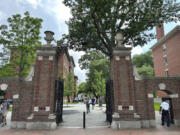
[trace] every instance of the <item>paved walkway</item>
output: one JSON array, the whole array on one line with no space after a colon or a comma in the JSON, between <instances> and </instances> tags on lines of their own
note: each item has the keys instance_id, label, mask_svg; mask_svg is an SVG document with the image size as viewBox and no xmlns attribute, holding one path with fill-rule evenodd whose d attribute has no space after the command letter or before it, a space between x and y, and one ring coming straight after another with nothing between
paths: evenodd
<instances>
[{"instance_id":1,"label":"paved walkway","mask_svg":"<svg viewBox=\"0 0 180 135\"><path fill-rule=\"evenodd\" d=\"M81 103L73 105L68 105L71 106L67 108L66 105L64 106L63 117L63 123L60 124L60 127L69 128L82 128L83 126L83 112L86 112L86 108L85 104ZM104 104L101 110L97 104L94 109L93 111L91 106L90 109L90 113L86 114L86 127L89 128L97 128L108 127L110 126L108 122L106 122L105 106Z\"/></svg>"}]
</instances>

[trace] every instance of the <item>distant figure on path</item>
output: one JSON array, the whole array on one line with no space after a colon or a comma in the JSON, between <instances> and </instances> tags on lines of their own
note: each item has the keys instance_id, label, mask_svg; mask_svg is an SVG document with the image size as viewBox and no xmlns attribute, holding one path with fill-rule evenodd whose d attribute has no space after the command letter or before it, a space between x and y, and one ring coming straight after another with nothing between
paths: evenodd
<instances>
[{"instance_id":1,"label":"distant figure on path","mask_svg":"<svg viewBox=\"0 0 180 135\"><path fill-rule=\"evenodd\" d=\"M95 98L92 98L91 102L92 106L92 110L94 110L95 102Z\"/></svg>"},{"instance_id":2,"label":"distant figure on path","mask_svg":"<svg viewBox=\"0 0 180 135\"><path fill-rule=\"evenodd\" d=\"M166 122L168 127L170 126L170 122L169 109L169 105L166 101L166 99L162 98L163 101L160 106L160 112L162 109L162 118L161 116L162 123L163 127L165 122Z\"/></svg>"},{"instance_id":3,"label":"distant figure on path","mask_svg":"<svg viewBox=\"0 0 180 135\"><path fill-rule=\"evenodd\" d=\"M100 96L99 99L99 106L101 110L102 108L103 98Z\"/></svg>"},{"instance_id":4,"label":"distant figure on path","mask_svg":"<svg viewBox=\"0 0 180 135\"><path fill-rule=\"evenodd\" d=\"M87 113L91 112L90 111L90 106L89 99L88 97L85 101Z\"/></svg>"}]
</instances>

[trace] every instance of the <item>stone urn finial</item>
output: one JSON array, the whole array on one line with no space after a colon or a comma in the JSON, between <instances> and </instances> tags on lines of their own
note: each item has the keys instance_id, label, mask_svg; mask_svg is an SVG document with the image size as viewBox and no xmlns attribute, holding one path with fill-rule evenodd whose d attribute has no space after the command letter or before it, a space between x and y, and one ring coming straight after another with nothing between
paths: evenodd
<instances>
[{"instance_id":1,"label":"stone urn finial","mask_svg":"<svg viewBox=\"0 0 180 135\"><path fill-rule=\"evenodd\" d=\"M118 43L118 47L124 47L123 43L122 45L123 39L123 34L119 32L116 34L116 39Z\"/></svg>"},{"instance_id":2,"label":"stone urn finial","mask_svg":"<svg viewBox=\"0 0 180 135\"><path fill-rule=\"evenodd\" d=\"M51 43L54 39L53 34L54 36L54 32L50 31L46 31L44 32L46 36L44 39L47 41L47 46L51 46Z\"/></svg>"}]
</instances>

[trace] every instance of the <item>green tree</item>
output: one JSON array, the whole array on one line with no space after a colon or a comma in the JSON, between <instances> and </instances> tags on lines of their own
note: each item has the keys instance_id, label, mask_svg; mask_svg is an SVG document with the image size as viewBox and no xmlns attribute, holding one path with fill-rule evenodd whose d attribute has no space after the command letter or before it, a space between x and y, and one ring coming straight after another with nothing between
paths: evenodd
<instances>
[{"instance_id":1,"label":"green tree","mask_svg":"<svg viewBox=\"0 0 180 135\"><path fill-rule=\"evenodd\" d=\"M145 65L144 65L141 67L137 68L138 73L143 77L150 77L154 76L154 71L153 67Z\"/></svg>"},{"instance_id":2,"label":"green tree","mask_svg":"<svg viewBox=\"0 0 180 135\"><path fill-rule=\"evenodd\" d=\"M103 76L102 77L102 72L98 72L98 71L94 69L92 73L91 71L88 75L87 83L87 87L88 91L92 93L93 95L97 97L102 96L106 95L105 94L105 80Z\"/></svg>"},{"instance_id":3,"label":"green tree","mask_svg":"<svg viewBox=\"0 0 180 135\"><path fill-rule=\"evenodd\" d=\"M86 52L83 56L82 55L78 62L80 66L81 69L89 69L89 67L90 63L94 60L98 60L107 59L104 55L105 54L103 54L99 51L93 50L89 51L91 50L87 51Z\"/></svg>"},{"instance_id":4,"label":"green tree","mask_svg":"<svg viewBox=\"0 0 180 135\"><path fill-rule=\"evenodd\" d=\"M67 96L68 102L70 102L70 96L72 96L75 91L75 87L74 74L71 72L70 72L66 74L66 78L63 80L65 80L64 83L64 96Z\"/></svg>"},{"instance_id":5,"label":"green tree","mask_svg":"<svg viewBox=\"0 0 180 135\"><path fill-rule=\"evenodd\" d=\"M143 66L144 65L150 66L153 67L153 60L152 55L152 51L150 51L146 52L146 53L134 56L132 60L133 64L137 65L135 66L139 68Z\"/></svg>"},{"instance_id":6,"label":"green tree","mask_svg":"<svg viewBox=\"0 0 180 135\"><path fill-rule=\"evenodd\" d=\"M3 45L3 49L6 50L2 55L3 63L6 66L1 67L1 76L3 76L2 71L3 73L5 69L7 73L8 74L4 74L4 76L15 75L17 75L16 74L11 72L17 72L18 79L19 78L20 79L26 76L27 75L30 68L30 66L35 58L36 48L40 46L41 46L40 39L40 31L42 20L43 19L31 17L29 13L30 12L25 12L23 17L19 14L14 15L11 17L7 19L8 25L1 25L0 28L0 44ZM11 55L10 59L9 61L7 55ZM7 62L11 62L8 65ZM15 69L16 67L17 71Z\"/></svg>"},{"instance_id":7,"label":"green tree","mask_svg":"<svg viewBox=\"0 0 180 135\"><path fill-rule=\"evenodd\" d=\"M105 79L109 77L109 59L105 56L104 55L104 54L99 51L93 50L89 51L87 51L87 53L82 56L81 57L78 62L80 66L81 69L86 69L91 70L96 69L98 71L103 73L103 76Z\"/></svg>"},{"instance_id":8,"label":"green tree","mask_svg":"<svg viewBox=\"0 0 180 135\"><path fill-rule=\"evenodd\" d=\"M150 51L146 52L146 53L134 56L132 60L133 64L136 65L138 73L143 77L150 77L154 76L153 60L152 55L152 51Z\"/></svg>"},{"instance_id":9,"label":"green tree","mask_svg":"<svg viewBox=\"0 0 180 135\"><path fill-rule=\"evenodd\" d=\"M84 54L79 61L80 66L81 64L81 69L88 69L89 72L87 74L87 80L86 84L84 84L85 93L92 94L95 96L99 96L104 94L105 92L105 81L108 77L109 79L109 60L104 54L99 51L93 50L89 51L87 52L89 53Z\"/></svg>"},{"instance_id":10,"label":"green tree","mask_svg":"<svg viewBox=\"0 0 180 135\"><path fill-rule=\"evenodd\" d=\"M78 94L83 93L87 93L86 83L87 84L86 82L82 82L78 87Z\"/></svg>"},{"instance_id":11,"label":"green tree","mask_svg":"<svg viewBox=\"0 0 180 135\"><path fill-rule=\"evenodd\" d=\"M67 23L69 27L69 33L64 36L64 41L69 47L77 50L81 50L85 51L93 48L102 52L111 58L112 56L112 52L113 48L117 45L115 40L115 36L118 31L124 35L124 39L123 44L126 45L131 45L135 46L140 45L142 46L155 37L152 32L145 32L151 30L155 27L153 26L159 25L163 22L168 22L175 21L179 20L180 16L180 3L175 0L64 0L64 4L71 9L72 17Z\"/></svg>"},{"instance_id":12,"label":"green tree","mask_svg":"<svg viewBox=\"0 0 180 135\"><path fill-rule=\"evenodd\" d=\"M102 59L98 60L95 60L91 61L89 68L89 72L91 73L92 71L92 73L96 71L95 70L99 72L102 72L102 76L104 79L108 79L109 77L109 60L107 59Z\"/></svg>"}]
</instances>

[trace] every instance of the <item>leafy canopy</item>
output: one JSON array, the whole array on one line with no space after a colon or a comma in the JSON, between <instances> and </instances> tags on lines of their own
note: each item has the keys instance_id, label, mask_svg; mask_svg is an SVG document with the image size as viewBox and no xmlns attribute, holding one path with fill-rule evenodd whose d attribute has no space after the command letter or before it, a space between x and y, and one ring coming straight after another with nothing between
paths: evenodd
<instances>
[{"instance_id":1,"label":"leafy canopy","mask_svg":"<svg viewBox=\"0 0 180 135\"><path fill-rule=\"evenodd\" d=\"M105 94L105 81L108 77L109 79L109 59L106 58L100 51L92 50L90 51L87 52L89 53L84 54L79 61L79 64L84 66L80 68L88 69L89 72L87 74L87 81L85 85L85 89L87 93L92 94L95 96L104 96Z\"/></svg>"},{"instance_id":2,"label":"leafy canopy","mask_svg":"<svg viewBox=\"0 0 180 135\"><path fill-rule=\"evenodd\" d=\"M74 74L72 72L68 72L66 75L66 78L63 80L65 80L64 85L64 95L67 96L71 96L75 91L75 85Z\"/></svg>"},{"instance_id":3,"label":"leafy canopy","mask_svg":"<svg viewBox=\"0 0 180 135\"><path fill-rule=\"evenodd\" d=\"M79 64L81 69L89 69L89 66L91 62L95 60L99 60L106 59L106 58L100 51L92 50L90 51L85 51L87 52L83 55L81 57L78 62Z\"/></svg>"},{"instance_id":4,"label":"leafy canopy","mask_svg":"<svg viewBox=\"0 0 180 135\"><path fill-rule=\"evenodd\" d=\"M144 65L150 66L153 67L153 64L152 51L147 51L149 52L143 53L145 54L135 55L132 60L133 64L137 65L135 66L139 68L143 66Z\"/></svg>"},{"instance_id":5,"label":"leafy canopy","mask_svg":"<svg viewBox=\"0 0 180 135\"><path fill-rule=\"evenodd\" d=\"M100 97L98 96L104 96L105 94L105 78L103 76L102 72L98 72L95 68L92 73L92 71L90 71L89 75L88 73L87 85L88 86L86 86L89 92L91 92L94 96L98 97L96 96Z\"/></svg>"},{"instance_id":6,"label":"leafy canopy","mask_svg":"<svg viewBox=\"0 0 180 135\"><path fill-rule=\"evenodd\" d=\"M133 64L136 65L138 73L143 77L150 77L154 76L153 60L152 55L152 51L150 51L146 52L146 53L134 56L132 60Z\"/></svg>"},{"instance_id":7,"label":"leafy canopy","mask_svg":"<svg viewBox=\"0 0 180 135\"><path fill-rule=\"evenodd\" d=\"M1 60L3 61L3 65L7 64L8 61L9 63L8 56L11 55L10 60L9 69L11 66L11 69L15 67L16 68L14 72L18 71L18 76L19 78L23 77L28 74L28 68L29 70L31 64L35 57L36 48L41 45L40 40L40 31L42 20L43 19L31 17L29 13L30 12L25 12L23 17L19 14L13 15L9 18L7 19L8 25L1 25L0 28L0 43L3 47L4 50L1 56ZM2 66L2 73L4 69Z\"/></svg>"},{"instance_id":8,"label":"leafy canopy","mask_svg":"<svg viewBox=\"0 0 180 135\"><path fill-rule=\"evenodd\" d=\"M71 48L78 50L82 50L84 51L93 48L102 52L108 56L112 57L112 50L116 45L115 36L118 31L124 35L124 40L123 44L136 46L139 45L143 46L149 41L154 38L154 34L145 32L145 31L152 30L154 26L162 23L163 22L167 23L168 22L175 21L179 20L180 16L179 12L180 10L180 4L175 0L64 0L65 5L71 8L72 17L67 23L69 27L69 34L64 36L64 42Z\"/></svg>"}]
</instances>

